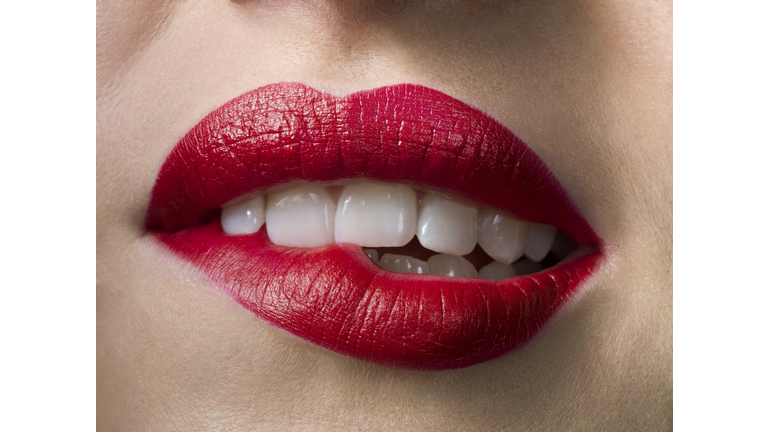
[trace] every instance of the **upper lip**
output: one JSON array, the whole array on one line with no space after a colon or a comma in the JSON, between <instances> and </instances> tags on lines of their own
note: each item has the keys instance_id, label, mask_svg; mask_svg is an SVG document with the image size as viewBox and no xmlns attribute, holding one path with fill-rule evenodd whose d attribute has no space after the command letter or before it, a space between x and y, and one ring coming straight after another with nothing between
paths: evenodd
<instances>
[{"instance_id":1,"label":"upper lip","mask_svg":"<svg viewBox=\"0 0 768 432\"><path fill-rule=\"evenodd\" d=\"M341 179L367 178L380 181L412 184L466 198L485 206L506 211L528 221L554 225L582 245L597 248L601 242L542 160L509 130L482 112L438 91L416 85L404 84L355 93L342 98L330 96L299 83L284 83L265 86L239 96L209 114L182 138L163 164L152 193L145 223L168 247L193 262L245 306L266 319L298 335L343 353L390 364L421 368L462 367L493 358L525 342L595 268L601 255L598 251L536 275L497 282L386 274L369 266L341 269L329 268L329 262L354 259L354 251L344 244L290 253L270 243L261 232L247 239L224 237L215 223L200 227L220 206L254 190L264 191L276 185L293 181L330 182ZM289 291L290 306L270 298L270 293L284 295ZM385 318L371 309L374 300L377 307L390 308ZM281 273L279 282L265 274L269 270ZM308 275L307 264L322 266Z\"/></svg>"}]
</instances>

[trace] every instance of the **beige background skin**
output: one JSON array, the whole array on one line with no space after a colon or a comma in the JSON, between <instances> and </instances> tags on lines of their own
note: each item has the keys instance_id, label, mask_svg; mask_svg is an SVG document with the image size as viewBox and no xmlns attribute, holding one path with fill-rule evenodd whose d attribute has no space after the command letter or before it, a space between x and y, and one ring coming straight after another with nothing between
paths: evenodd
<instances>
[{"instance_id":1,"label":"beige background skin","mask_svg":"<svg viewBox=\"0 0 768 432\"><path fill-rule=\"evenodd\" d=\"M97 422L100 430L474 430L619 431L672 430L672 1L611 0L359 1L330 0L194 1L98 1L97 310ZM180 137L205 115L227 100L266 83L299 81L339 95L389 84L409 82L430 86L487 111L528 143L554 172L605 244L606 263L573 300L524 348L496 360L461 370L434 372L403 371L365 363L324 350L262 322L214 288L207 279L160 247L142 228L149 194L161 163Z\"/></svg>"}]
</instances>

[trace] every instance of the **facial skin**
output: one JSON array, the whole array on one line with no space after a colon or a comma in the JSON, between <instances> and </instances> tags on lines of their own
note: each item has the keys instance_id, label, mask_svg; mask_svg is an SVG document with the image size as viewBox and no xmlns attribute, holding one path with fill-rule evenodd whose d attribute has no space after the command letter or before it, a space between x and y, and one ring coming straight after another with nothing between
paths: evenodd
<instances>
[{"instance_id":1,"label":"facial skin","mask_svg":"<svg viewBox=\"0 0 768 432\"><path fill-rule=\"evenodd\" d=\"M672 430L672 4L666 1L619 0L483 1L458 0L415 2L354 0L168 1L98 1L97 140L97 409L99 430L550 430ZM399 83L415 83L434 88L489 113L526 142L552 170L593 229L604 241L605 264L524 348L488 362L458 371L425 372L395 369L348 358L308 343L262 321L215 288L207 278L163 248L145 229L144 221L150 193L161 164L178 140L207 113L234 97L265 84L294 80L337 95Z\"/></svg>"}]
</instances>

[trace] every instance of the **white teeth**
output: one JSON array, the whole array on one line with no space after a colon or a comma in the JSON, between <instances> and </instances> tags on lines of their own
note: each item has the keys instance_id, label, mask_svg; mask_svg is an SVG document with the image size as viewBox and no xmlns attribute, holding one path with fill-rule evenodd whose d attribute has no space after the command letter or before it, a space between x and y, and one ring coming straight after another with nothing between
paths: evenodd
<instances>
[{"instance_id":1,"label":"white teeth","mask_svg":"<svg viewBox=\"0 0 768 432\"><path fill-rule=\"evenodd\" d=\"M483 208L480 212L478 235L478 242L485 252L497 261L509 264L517 260L522 256L529 244L529 223L515 218L499 211Z\"/></svg>"},{"instance_id":2,"label":"white teeth","mask_svg":"<svg viewBox=\"0 0 768 432\"><path fill-rule=\"evenodd\" d=\"M402 273L423 274L430 274L430 268L428 263L408 256L385 253L381 258L379 265L382 269L394 272Z\"/></svg>"},{"instance_id":3,"label":"white teeth","mask_svg":"<svg viewBox=\"0 0 768 432\"><path fill-rule=\"evenodd\" d=\"M367 256L384 269L396 272L498 280L535 273L545 269L539 262L550 253L557 259L565 259L578 245L574 240L559 231L554 226L527 222L500 211L463 204L441 195L421 192L423 199L418 203L415 190L409 186L361 182L342 186L322 186L314 184L303 184L290 189L259 196L221 209L221 225L225 235L245 235L258 232L265 223L270 240L278 245L296 247L315 247L337 242L352 243L363 247ZM409 243L415 234L422 246L439 253L424 261L405 255L385 254L380 259L376 247L401 247ZM477 244L495 261L478 270L461 255L471 254Z\"/></svg>"},{"instance_id":4,"label":"white teeth","mask_svg":"<svg viewBox=\"0 0 768 432\"><path fill-rule=\"evenodd\" d=\"M251 234L257 232L265 222L265 197L262 195L240 204L222 208L221 219L222 230L228 235L240 235Z\"/></svg>"},{"instance_id":5,"label":"white teeth","mask_svg":"<svg viewBox=\"0 0 768 432\"><path fill-rule=\"evenodd\" d=\"M334 204L323 187L311 184L305 184L291 189L271 194L267 197L266 221L268 234L271 241L279 245L297 247L312 247L326 245L334 242Z\"/></svg>"},{"instance_id":6,"label":"white teeth","mask_svg":"<svg viewBox=\"0 0 768 432\"><path fill-rule=\"evenodd\" d=\"M478 211L477 207L470 207L438 195L428 193L420 202L416 234L422 246L433 251L454 255L465 255L471 253L477 241L477 233Z\"/></svg>"},{"instance_id":7,"label":"white teeth","mask_svg":"<svg viewBox=\"0 0 768 432\"><path fill-rule=\"evenodd\" d=\"M479 278L496 281L517 276L517 273L511 265L496 261L495 261L483 267L478 273Z\"/></svg>"},{"instance_id":8,"label":"white teeth","mask_svg":"<svg viewBox=\"0 0 768 432\"><path fill-rule=\"evenodd\" d=\"M473 265L463 257L445 254L439 254L431 257L427 260L431 274L452 277L477 278L478 274Z\"/></svg>"},{"instance_id":9,"label":"white teeth","mask_svg":"<svg viewBox=\"0 0 768 432\"><path fill-rule=\"evenodd\" d=\"M537 262L532 261L528 259L522 259L512 264L512 266L519 276L527 275L537 273L545 268Z\"/></svg>"},{"instance_id":10,"label":"white teeth","mask_svg":"<svg viewBox=\"0 0 768 432\"><path fill-rule=\"evenodd\" d=\"M538 262L542 260L547 254L552 246L557 230L557 228L551 225L540 224L534 223L530 223L530 237L527 249L525 251L525 256L533 261Z\"/></svg>"},{"instance_id":11,"label":"white teeth","mask_svg":"<svg viewBox=\"0 0 768 432\"><path fill-rule=\"evenodd\" d=\"M373 262L378 264L379 260L378 252L374 249L363 249L366 254Z\"/></svg>"},{"instance_id":12,"label":"white teeth","mask_svg":"<svg viewBox=\"0 0 768 432\"><path fill-rule=\"evenodd\" d=\"M339 200L336 213L335 238L336 242L346 242L368 247L403 246L413 238L416 228L417 205L416 194L412 188L399 185L386 185L364 182L346 186Z\"/></svg>"}]
</instances>

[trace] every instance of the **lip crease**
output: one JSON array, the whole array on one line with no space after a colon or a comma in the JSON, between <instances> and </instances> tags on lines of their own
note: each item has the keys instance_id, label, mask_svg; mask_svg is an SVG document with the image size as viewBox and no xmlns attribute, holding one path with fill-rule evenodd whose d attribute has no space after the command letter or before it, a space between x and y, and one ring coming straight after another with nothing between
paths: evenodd
<instances>
[{"instance_id":1,"label":"lip crease","mask_svg":"<svg viewBox=\"0 0 768 432\"><path fill-rule=\"evenodd\" d=\"M398 367L432 370L466 367L493 359L525 344L596 270L602 260L600 240L577 210L556 178L539 157L507 128L475 108L438 91L417 85L401 84L335 97L299 83L278 83L259 88L234 98L208 115L183 137L162 165L152 190L145 226L160 243L207 275L213 283L257 316L315 344L352 357ZM358 245L339 243L317 248L288 248L271 243L264 227L257 233L244 236L224 236L218 217L220 206L246 194L295 181L327 183L345 179L361 179L413 185L467 199L483 206L503 210L528 221L555 225L587 250L541 273L498 281L393 273L381 269L369 260Z\"/></svg>"}]
</instances>

